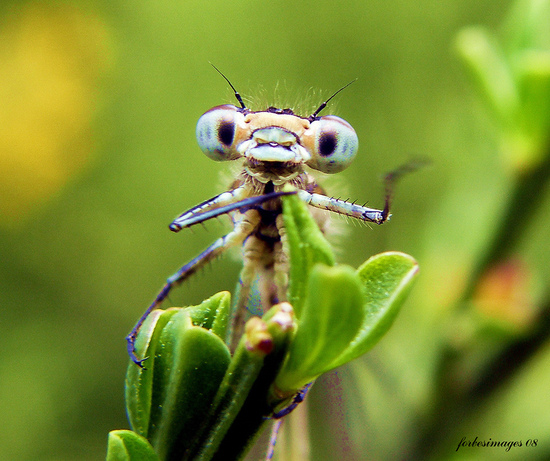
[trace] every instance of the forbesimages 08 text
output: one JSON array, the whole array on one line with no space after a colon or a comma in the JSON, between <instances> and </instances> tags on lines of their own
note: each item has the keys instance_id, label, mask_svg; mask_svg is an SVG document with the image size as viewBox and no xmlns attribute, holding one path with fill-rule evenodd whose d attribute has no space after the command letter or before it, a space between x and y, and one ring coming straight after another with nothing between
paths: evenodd
<instances>
[{"instance_id":1,"label":"forbesimages 08 text","mask_svg":"<svg viewBox=\"0 0 550 461\"><path fill-rule=\"evenodd\" d=\"M495 447L500 447L504 448L507 453L513 447L536 447L539 439L528 439L524 442L521 440L493 440L490 438L487 440L479 440L477 435L473 440L469 440L465 437L462 438L457 447L455 451L457 451L463 447L486 447L490 448Z\"/></svg>"}]
</instances>

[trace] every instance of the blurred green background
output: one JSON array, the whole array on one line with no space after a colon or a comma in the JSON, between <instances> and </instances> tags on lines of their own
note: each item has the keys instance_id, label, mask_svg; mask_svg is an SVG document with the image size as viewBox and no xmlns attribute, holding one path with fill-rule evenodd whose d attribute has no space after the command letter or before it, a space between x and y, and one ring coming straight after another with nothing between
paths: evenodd
<instances>
[{"instance_id":1,"label":"blurred green background","mask_svg":"<svg viewBox=\"0 0 550 461\"><path fill-rule=\"evenodd\" d=\"M546 329L550 279L549 190L544 186L523 201L538 204L530 216L521 218L518 237L503 259L467 299L460 298L468 279L496 234L501 215L510 203L518 174L529 169L503 154L501 129L470 82L454 46L460 29L477 23L505 35L510 1L464 0L300 2L294 1L86 1L2 1L0 18L0 460L95 460L104 458L108 430L127 427L122 391L127 360L124 338L170 274L227 230L227 218L174 236L167 227L174 216L226 189L233 167L208 160L197 147L194 134L197 117L214 105L235 102L227 85L208 63L212 62L226 74L254 110L273 103L304 107L306 114L337 89L356 77L359 81L339 95L326 111L347 119L357 131L361 148L353 165L328 184L329 193L383 206L382 174L416 157L431 157L431 166L405 178L396 189L392 222L371 229L335 219L344 232L336 237L340 262L357 266L377 251L398 250L412 254L420 263L421 275L393 329L371 353L321 380L311 393L309 407L314 459L548 459L550 455L550 346ZM240 269L237 256L219 259L173 294L172 305L193 304L222 289L233 290ZM462 438L523 441L519 448L456 448ZM538 439L537 447L526 447L527 439Z\"/></svg>"}]
</instances>

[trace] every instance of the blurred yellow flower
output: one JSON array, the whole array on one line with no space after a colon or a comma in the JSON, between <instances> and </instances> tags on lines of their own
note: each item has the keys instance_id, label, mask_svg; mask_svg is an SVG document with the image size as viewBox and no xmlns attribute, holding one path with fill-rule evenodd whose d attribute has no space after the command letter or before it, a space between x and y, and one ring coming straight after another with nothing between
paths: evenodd
<instances>
[{"instance_id":1,"label":"blurred yellow flower","mask_svg":"<svg viewBox=\"0 0 550 461\"><path fill-rule=\"evenodd\" d=\"M100 93L100 79L110 67L112 53L108 31L104 23L94 14L66 5L49 5L42 3L13 10L2 19L0 34L0 225L7 226L22 223L35 207L51 198L73 176L89 163L93 152L93 138L91 124L98 105Z\"/></svg>"}]
</instances>

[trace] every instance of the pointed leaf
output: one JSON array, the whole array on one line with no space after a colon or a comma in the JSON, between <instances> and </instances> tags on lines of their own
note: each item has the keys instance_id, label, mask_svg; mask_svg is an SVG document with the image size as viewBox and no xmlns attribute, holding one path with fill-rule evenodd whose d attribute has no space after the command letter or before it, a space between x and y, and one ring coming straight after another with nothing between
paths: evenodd
<instances>
[{"instance_id":1,"label":"pointed leaf","mask_svg":"<svg viewBox=\"0 0 550 461\"><path fill-rule=\"evenodd\" d=\"M288 359L276 380L276 387L284 393L298 390L321 374L332 368L331 364L348 348L349 344L357 334L364 320L363 303L363 290L359 277L351 267L342 265L331 267L318 264L311 271L306 300L295 337L290 347Z\"/></svg>"},{"instance_id":2,"label":"pointed leaf","mask_svg":"<svg viewBox=\"0 0 550 461\"><path fill-rule=\"evenodd\" d=\"M223 341L211 331L193 325L187 310L181 309L177 314L173 315L162 331L154 363L153 376L153 389L148 438L161 459L170 459L182 455L193 439L207 413L230 362L230 353Z\"/></svg>"},{"instance_id":3,"label":"pointed leaf","mask_svg":"<svg viewBox=\"0 0 550 461\"><path fill-rule=\"evenodd\" d=\"M282 196L283 206L283 215L285 230L283 241L290 260L288 299L296 314L297 318L300 318L305 296L307 282L311 268L318 262L332 267L336 263L331 247L324 237L318 225L313 218L307 205L299 199L297 195Z\"/></svg>"},{"instance_id":4,"label":"pointed leaf","mask_svg":"<svg viewBox=\"0 0 550 461\"><path fill-rule=\"evenodd\" d=\"M126 430L116 430L110 432L108 438L108 447L106 461L160 461L153 448L145 438L132 431Z\"/></svg>"},{"instance_id":5,"label":"pointed leaf","mask_svg":"<svg viewBox=\"0 0 550 461\"><path fill-rule=\"evenodd\" d=\"M200 460L209 460L242 459L237 455L245 450L255 434L263 426L270 411L268 407L266 395L275 375L284 359L291 338L295 330L295 325L292 310L288 303L281 303L276 305L265 314L263 318L253 317L247 322L244 334L237 348L211 409L208 421L208 429L199 439L187 459Z\"/></svg>"},{"instance_id":6,"label":"pointed leaf","mask_svg":"<svg viewBox=\"0 0 550 461\"><path fill-rule=\"evenodd\" d=\"M231 294L226 291L222 291L203 301L200 305L186 308L194 325L210 330L221 338L224 338L227 330L231 299Z\"/></svg>"},{"instance_id":7,"label":"pointed leaf","mask_svg":"<svg viewBox=\"0 0 550 461\"><path fill-rule=\"evenodd\" d=\"M482 95L503 125L508 127L513 125L520 103L520 99L512 71L497 40L485 29L481 27L471 27L463 29L457 36L456 45L457 49Z\"/></svg>"},{"instance_id":8,"label":"pointed leaf","mask_svg":"<svg viewBox=\"0 0 550 461\"><path fill-rule=\"evenodd\" d=\"M346 350L330 366L334 368L358 357L373 347L390 328L398 313L418 273L418 264L411 256L397 252L386 252L371 257L356 271L365 287L365 297L363 307L365 317L358 334Z\"/></svg>"},{"instance_id":9,"label":"pointed leaf","mask_svg":"<svg viewBox=\"0 0 550 461\"><path fill-rule=\"evenodd\" d=\"M135 349L138 356L148 358L144 363L144 368L137 366L133 361L129 361L126 377L125 386L125 394L126 408L131 428L140 435L147 438L150 418L151 405L153 381L153 375L149 369L154 366L154 360L159 341L158 341L163 328L174 314L178 312L177 307L165 310L155 310L149 315L139 331L135 344Z\"/></svg>"}]
</instances>

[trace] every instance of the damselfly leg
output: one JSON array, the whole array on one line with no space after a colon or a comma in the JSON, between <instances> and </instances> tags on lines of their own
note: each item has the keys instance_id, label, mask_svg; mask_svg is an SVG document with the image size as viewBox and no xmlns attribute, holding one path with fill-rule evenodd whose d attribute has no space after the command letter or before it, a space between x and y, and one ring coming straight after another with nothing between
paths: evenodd
<instances>
[{"instance_id":1,"label":"damselfly leg","mask_svg":"<svg viewBox=\"0 0 550 461\"><path fill-rule=\"evenodd\" d=\"M197 271L231 247L241 245L259 224L261 220L260 213L253 207L262 203L293 192L282 192L267 194L262 196L250 197L231 203L231 199L236 200L241 198L240 190L235 194L229 191L203 203L182 214L171 223L170 229L176 232L180 230L205 221L219 215L233 211L234 228L231 232L217 240L200 254L168 278L164 286L153 302L144 313L127 337L127 346L130 357L137 365L142 366L146 358L138 358L135 353L135 340L140 328L152 310L159 308L174 287L180 284Z\"/></svg>"}]
</instances>

